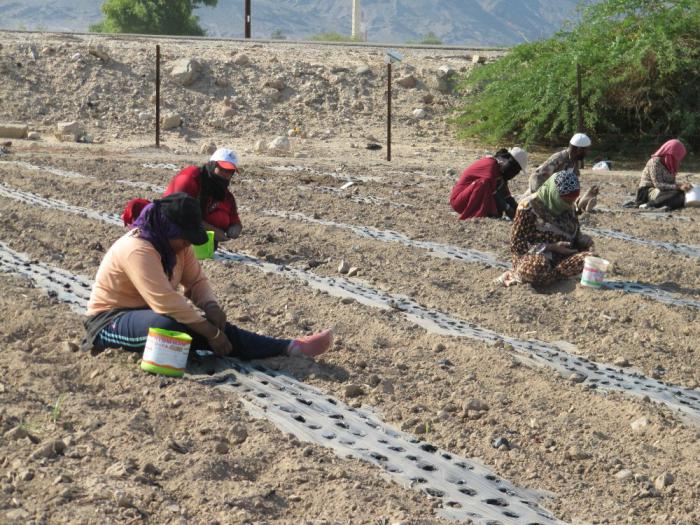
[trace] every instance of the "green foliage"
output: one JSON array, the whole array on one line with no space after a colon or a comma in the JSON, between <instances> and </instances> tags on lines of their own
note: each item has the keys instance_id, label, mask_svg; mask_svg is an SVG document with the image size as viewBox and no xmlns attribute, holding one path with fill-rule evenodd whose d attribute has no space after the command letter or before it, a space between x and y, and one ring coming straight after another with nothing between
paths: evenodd
<instances>
[{"instance_id":1,"label":"green foliage","mask_svg":"<svg viewBox=\"0 0 700 525\"><path fill-rule=\"evenodd\" d=\"M584 129L603 140L620 144L620 134L628 141L652 140L680 137L693 146L700 146L700 8L698 0L604 0L582 10L579 24L545 41L523 44L516 47L504 58L473 70L460 85L465 93L464 104L455 120L463 137L478 137L493 142L508 140L526 144L538 142L561 142L577 130L576 63L581 64Z\"/></svg>"},{"instance_id":2,"label":"green foliage","mask_svg":"<svg viewBox=\"0 0 700 525\"><path fill-rule=\"evenodd\" d=\"M329 32L327 33L323 33L311 36L309 39L312 41L335 42L357 42L361 40L346 35L342 35L336 32Z\"/></svg>"},{"instance_id":3,"label":"green foliage","mask_svg":"<svg viewBox=\"0 0 700 525\"><path fill-rule=\"evenodd\" d=\"M198 17L193 15L193 10L200 6L216 6L218 0L106 0L101 8L106 18L98 23L90 26L90 31L108 33L129 33L175 35L204 36L205 32L199 25Z\"/></svg>"},{"instance_id":4,"label":"green foliage","mask_svg":"<svg viewBox=\"0 0 700 525\"><path fill-rule=\"evenodd\" d=\"M410 44L433 45L442 45L443 43L439 37L432 32L425 34L422 39L417 41L412 41L406 42Z\"/></svg>"},{"instance_id":5,"label":"green foliage","mask_svg":"<svg viewBox=\"0 0 700 525\"><path fill-rule=\"evenodd\" d=\"M286 40L286 36L284 32L280 29L276 29L271 33L270 38L270 39L275 40Z\"/></svg>"},{"instance_id":6,"label":"green foliage","mask_svg":"<svg viewBox=\"0 0 700 525\"><path fill-rule=\"evenodd\" d=\"M51 420L55 425L60 418L61 414L61 405L67 396L67 394L61 394L54 404L52 408L51 416Z\"/></svg>"}]
</instances>

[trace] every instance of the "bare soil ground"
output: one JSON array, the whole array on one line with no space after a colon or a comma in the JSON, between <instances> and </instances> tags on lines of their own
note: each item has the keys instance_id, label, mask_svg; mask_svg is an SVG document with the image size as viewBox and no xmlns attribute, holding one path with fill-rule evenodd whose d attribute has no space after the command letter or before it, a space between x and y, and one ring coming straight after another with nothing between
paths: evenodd
<instances>
[{"instance_id":1,"label":"bare soil ground","mask_svg":"<svg viewBox=\"0 0 700 525\"><path fill-rule=\"evenodd\" d=\"M418 303L503 334L546 341L568 341L577 354L601 363L628 361L625 368L697 391L700 381L699 310L665 304L636 294L582 288L572 281L542 291L523 286L505 289L493 283L500 269L438 257L423 249L358 236L348 229L272 216L270 210L302 213L315 219L400 232L410 238L487 251L507 262L510 222L489 220L458 222L446 203L456 176L446 170L459 170L491 148L454 141L445 122L454 98L430 87L429 72L446 62L470 61L447 56L412 56L424 87L398 91L394 162L383 161L383 153L363 149L369 135L382 136L380 65L364 96L352 93L354 67L382 60L378 50L244 46L232 55L249 54L255 66L250 87L209 84L176 90L170 103L187 117L185 127L164 134L162 149L153 149L151 133L133 116L138 96L118 84L131 81L147 97L149 68L136 68L151 42L104 39L120 67L108 71L91 57L76 74L69 71L70 55L87 47L83 40L47 36L32 42L1 34L0 64L15 71L0 82L3 119L24 121L43 134L40 141L15 140L9 154L0 157L0 182L8 187L82 207L118 214L129 197L157 197L159 193L123 184L123 180L165 186L175 172L169 167L203 163L202 144L226 145L241 153L242 176L231 186L242 209L244 232L228 249L333 278L342 259L359 269L356 279L376 289L410 297ZM71 350L82 337L81 318L67 306L18 276L0 276L0 432L0 517L12 523L443 523L435 498L387 479L379 468L304 442L248 415L238 396L189 381L158 378L139 371L136 356L113 350L94 358ZM457 455L477 459L514 485L552 494L541 503L563 522L575 524L700 524L700 433L697 424L660 405L620 393L603 393L521 360L506 348L428 332L397 312L339 299L281 275L263 273L253 267L206 260L204 266L231 319L245 328L276 336L293 336L333 326L338 338L333 350L315 362L279 358L266 363L355 406L373 407L383 420ZM0 197L1 242L33 259L93 278L104 251L124 230L97 220ZM636 188L639 171L583 172L583 183L601 185L601 205L613 210L586 215L583 225L671 243L700 244L700 226L696 209L659 217L620 209ZM698 259L607 237L595 237L597 251L613 263L611 278L654 285L688 299L700 300ZM347 75L346 122L333 104L255 105L256 91L274 67L304 98L313 92L293 83L295 61L322 65L326 75ZM257 139L283 134L300 120L308 138L295 137L287 158L253 154ZM80 118L101 144L60 143L50 135L54 121ZM233 52L221 44L171 44L173 59L195 51L217 70ZM74 106L88 82L103 83L99 95L119 118L104 118ZM227 89L241 91L240 114L215 129L207 109L222 103ZM410 113L428 93L441 102L428 120L412 121ZM62 454L31 455L59 438L65 447ZM26 50L53 47L56 53L26 63ZM489 407L477 417L465 407L475 399ZM357 95L377 111L352 112ZM69 76L91 70L94 77L71 85ZM72 171L89 177L65 177L46 167ZM351 58L351 72L328 72ZM362 395L350 398L348 385L361 385ZM493 448L499 436L507 438L512 446ZM551 152L531 154L531 167ZM524 189L526 180L517 178L513 192ZM673 483L654 485L665 472ZM43 76L31 68L46 60ZM339 191L348 179L356 184Z\"/></svg>"}]
</instances>

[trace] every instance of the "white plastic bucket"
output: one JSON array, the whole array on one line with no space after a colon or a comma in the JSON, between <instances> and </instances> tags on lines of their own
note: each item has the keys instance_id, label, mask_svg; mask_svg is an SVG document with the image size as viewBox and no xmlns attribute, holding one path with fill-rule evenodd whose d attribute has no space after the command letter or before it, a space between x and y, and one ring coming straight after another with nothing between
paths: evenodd
<instances>
[{"instance_id":1,"label":"white plastic bucket","mask_svg":"<svg viewBox=\"0 0 700 525\"><path fill-rule=\"evenodd\" d=\"M584 267L581 279L581 284L585 286L597 288L601 287L606 275L607 269L610 263L606 260L598 257L589 256L584 259Z\"/></svg>"},{"instance_id":2,"label":"white plastic bucket","mask_svg":"<svg viewBox=\"0 0 700 525\"><path fill-rule=\"evenodd\" d=\"M691 189L685 193L685 205L688 207L700 207L700 186L694 185Z\"/></svg>"},{"instance_id":3,"label":"white plastic bucket","mask_svg":"<svg viewBox=\"0 0 700 525\"><path fill-rule=\"evenodd\" d=\"M185 371L192 337L185 333L150 327L141 363L141 369L152 373L176 377L182 377Z\"/></svg>"}]
</instances>

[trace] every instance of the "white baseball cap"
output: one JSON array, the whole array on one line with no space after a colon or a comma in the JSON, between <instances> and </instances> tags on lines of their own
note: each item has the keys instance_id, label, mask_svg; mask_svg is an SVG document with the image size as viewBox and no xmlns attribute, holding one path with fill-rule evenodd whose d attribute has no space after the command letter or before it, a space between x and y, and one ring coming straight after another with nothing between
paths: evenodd
<instances>
[{"instance_id":1,"label":"white baseball cap","mask_svg":"<svg viewBox=\"0 0 700 525\"><path fill-rule=\"evenodd\" d=\"M517 161L520 166L523 173L527 175L527 170L528 156L527 152L523 149L519 147L514 147L509 150L510 155Z\"/></svg>"},{"instance_id":2,"label":"white baseball cap","mask_svg":"<svg viewBox=\"0 0 700 525\"><path fill-rule=\"evenodd\" d=\"M218 148L212 155L209 162L216 162L218 166L224 169L229 170L233 170L237 169L238 160L236 154L232 150L223 148Z\"/></svg>"},{"instance_id":3,"label":"white baseball cap","mask_svg":"<svg viewBox=\"0 0 700 525\"><path fill-rule=\"evenodd\" d=\"M570 144L576 147L582 148L586 148L591 146L591 140L586 134L582 133L577 133L570 139Z\"/></svg>"}]
</instances>

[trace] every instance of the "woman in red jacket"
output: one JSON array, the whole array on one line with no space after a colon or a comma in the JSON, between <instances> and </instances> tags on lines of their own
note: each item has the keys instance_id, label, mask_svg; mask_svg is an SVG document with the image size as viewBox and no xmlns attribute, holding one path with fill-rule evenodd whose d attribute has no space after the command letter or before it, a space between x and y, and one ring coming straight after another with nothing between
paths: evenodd
<instances>
[{"instance_id":1,"label":"woman in red jacket","mask_svg":"<svg viewBox=\"0 0 700 525\"><path fill-rule=\"evenodd\" d=\"M463 220L478 217L500 218L504 213L512 219L514 217L517 205L508 188L507 182L521 172L527 173L527 154L523 149L515 147L510 150L501 149L493 156L483 158L475 162L466 168L453 188L450 197L450 205L460 215L458 219Z\"/></svg>"},{"instance_id":2,"label":"woman in red jacket","mask_svg":"<svg viewBox=\"0 0 700 525\"><path fill-rule=\"evenodd\" d=\"M242 228L235 199L228 187L232 178L238 171L237 165L238 159L232 150L221 148L215 151L208 163L201 167L189 166L180 171L170 182L163 196L179 192L183 192L198 200L201 207L204 228L215 232L215 241L222 242L236 238L240 235Z\"/></svg>"}]
</instances>

